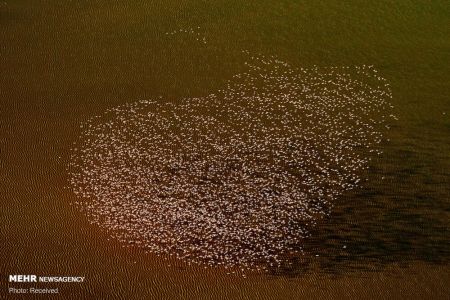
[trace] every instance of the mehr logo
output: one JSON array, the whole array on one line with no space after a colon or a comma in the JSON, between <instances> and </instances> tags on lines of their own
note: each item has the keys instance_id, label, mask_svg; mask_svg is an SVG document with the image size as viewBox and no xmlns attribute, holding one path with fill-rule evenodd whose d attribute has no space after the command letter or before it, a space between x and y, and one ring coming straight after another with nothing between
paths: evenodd
<instances>
[{"instance_id":1,"label":"mehr logo","mask_svg":"<svg viewBox=\"0 0 450 300\"><path fill-rule=\"evenodd\" d=\"M50 283L54 282L71 283L80 283L84 282L85 277L79 276L39 276L39 277L35 275L9 275L9 282L43 282Z\"/></svg>"},{"instance_id":2,"label":"mehr logo","mask_svg":"<svg viewBox=\"0 0 450 300\"><path fill-rule=\"evenodd\" d=\"M35 275L9 275L9 282L37 282L37 276Z\"/></svg>"}]
</instances>

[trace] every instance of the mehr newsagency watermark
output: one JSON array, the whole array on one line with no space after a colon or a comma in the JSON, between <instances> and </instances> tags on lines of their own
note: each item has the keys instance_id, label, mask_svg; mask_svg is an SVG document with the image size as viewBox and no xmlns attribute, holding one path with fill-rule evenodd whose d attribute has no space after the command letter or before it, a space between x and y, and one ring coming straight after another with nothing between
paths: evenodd
<instances>
[{"instance_id":1,"label":"mehr newsagency watermark","mask_svg":"<svg viewBox=\"0 0 450 300\"><path fill-rule=\"evenodd\" d=\"M16 274L14 275L9 275L8 280L9 283L40 283L44 284L53 283L83 283L86 277L80 276L48 276L26 275L20 275ZM57 294L60 292L58 286L57 288L36 287L27 287L19 286L15 287L11 286L8 286L8 292L11 294Z\"/></svg>"}]
</instances>

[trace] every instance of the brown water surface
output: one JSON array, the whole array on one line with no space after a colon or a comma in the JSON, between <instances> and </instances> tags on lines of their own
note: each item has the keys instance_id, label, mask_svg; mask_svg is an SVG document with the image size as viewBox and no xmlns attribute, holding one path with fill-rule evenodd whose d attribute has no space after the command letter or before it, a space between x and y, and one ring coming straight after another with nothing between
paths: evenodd
<instances>
[{"instance_id":1,"label":"brown water surface","mask_svg":"<svg viewBox=\"0 0 450 300\"><path fill-rule=\"evenodd\" d=\"M7 295L7 274L67 275L87 276L84 284L58 284L61 298L224 299L228 298L249 299L447 299L450 292L450 204L450 141L449 61L450 47L448 20L450 13L445 1L402 1L395 3L388 1L313 1L303 3L296 1L103 1L17 1L0 2L0 95L1 218L0 253L1 295ZM218 269L201 269L162 259L132 248L124 248L94 226L72 205L75 196L66 188L66 166L71 145L80 132L79 123L110 108L127 102L161 96L169 101L186 96L206 95L220 88L232 75L242 71L241 49L267 55L275 55L297 66L338 66L372 64L391 82L395 112L400 121L393 124L384 146L384 154L371 162L365 186L344 195L335 203L333 213L316 228L305 248L309 254L304 260L265 275L234 276ZM189 34L164 35L174 30L196 27L205 44Z\"/></svg>"}]
</instances>

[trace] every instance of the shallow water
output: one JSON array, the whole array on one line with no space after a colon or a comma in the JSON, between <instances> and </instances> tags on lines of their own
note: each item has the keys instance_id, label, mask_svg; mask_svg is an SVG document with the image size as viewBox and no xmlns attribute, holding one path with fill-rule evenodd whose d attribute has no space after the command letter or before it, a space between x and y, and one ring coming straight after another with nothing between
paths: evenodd
<instances>
[{"instance_id":1,"label":"shallow water","mask_svg":"<svg viewBox=\"0 0 450 300\"><path fill-rule=\"evenodd\" d=\"M326 298L425 298L442 299L449 294L449 165L450 103L448 99L449 47L447 19L450 13L443 1L426 2L409 1L393 4L387 1L372 3L363 2L315 1L309 4L290 1L260 1L256 3L216 1L212 4L194 1L173 2L137 1L125 4L100 1L65 3L54 1L37 4L32 1L16 1L0 5L0 66L2 198L1 274L21 273L86 275L87 283L77 286L61 286L62 294L77 297L112 295L125 297L204 298L238 297L243 298L309 297ZM281 59L297 66L320 66L373 65L390 81L397 120L388 133L390 141L383 144L383 155L371 161L364 186L345 194L335 202L332 213L317 226L304 247L311 255L284 268L271 270L270 275L230 276L221 270L190 267L176 261L165 261L131 248L125 248L92 225L71 204L75 196L65 188L68 154L73 142L80 133L79 124L109 108L135 100L162 97L169 101L185 97L203 96L222 87L231 76L242 71L241 49L266 55L276 54ZM195 34L182 32L168 36L166 32L197 27ZM8 283L2 278L2 294Z\"/></svg>"}]
</instances>

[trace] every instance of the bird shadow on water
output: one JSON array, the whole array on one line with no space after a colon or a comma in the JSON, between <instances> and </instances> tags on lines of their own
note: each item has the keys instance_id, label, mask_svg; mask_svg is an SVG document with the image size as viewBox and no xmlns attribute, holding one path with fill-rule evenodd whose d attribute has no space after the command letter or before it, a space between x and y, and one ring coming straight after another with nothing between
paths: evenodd
<instances>
[{"instance_id":1,"label":"bird shadow on water","mask_svg":"<svg viewBox=\"0 0 450 300\"><path fill-rule=\"evenodd\" d=\"M449 204L448 206L449 193L447 185L448 175L443 174L440 168L439 158L430 156L419 149L411 150L399 145L390 145L383 157L374 160L367 173L367 184L340 197L335 203L331 214L323 219L310 231L311 235L302 245L303 254L286 260L281 266L270 269L269 274L276 276L298 277L317 272L336 276L380 271L391 265L405 267L415 262L441 265L450 264L450 249L448 239L450 232L448 224Z\"/></svg>"}]
</instances>

